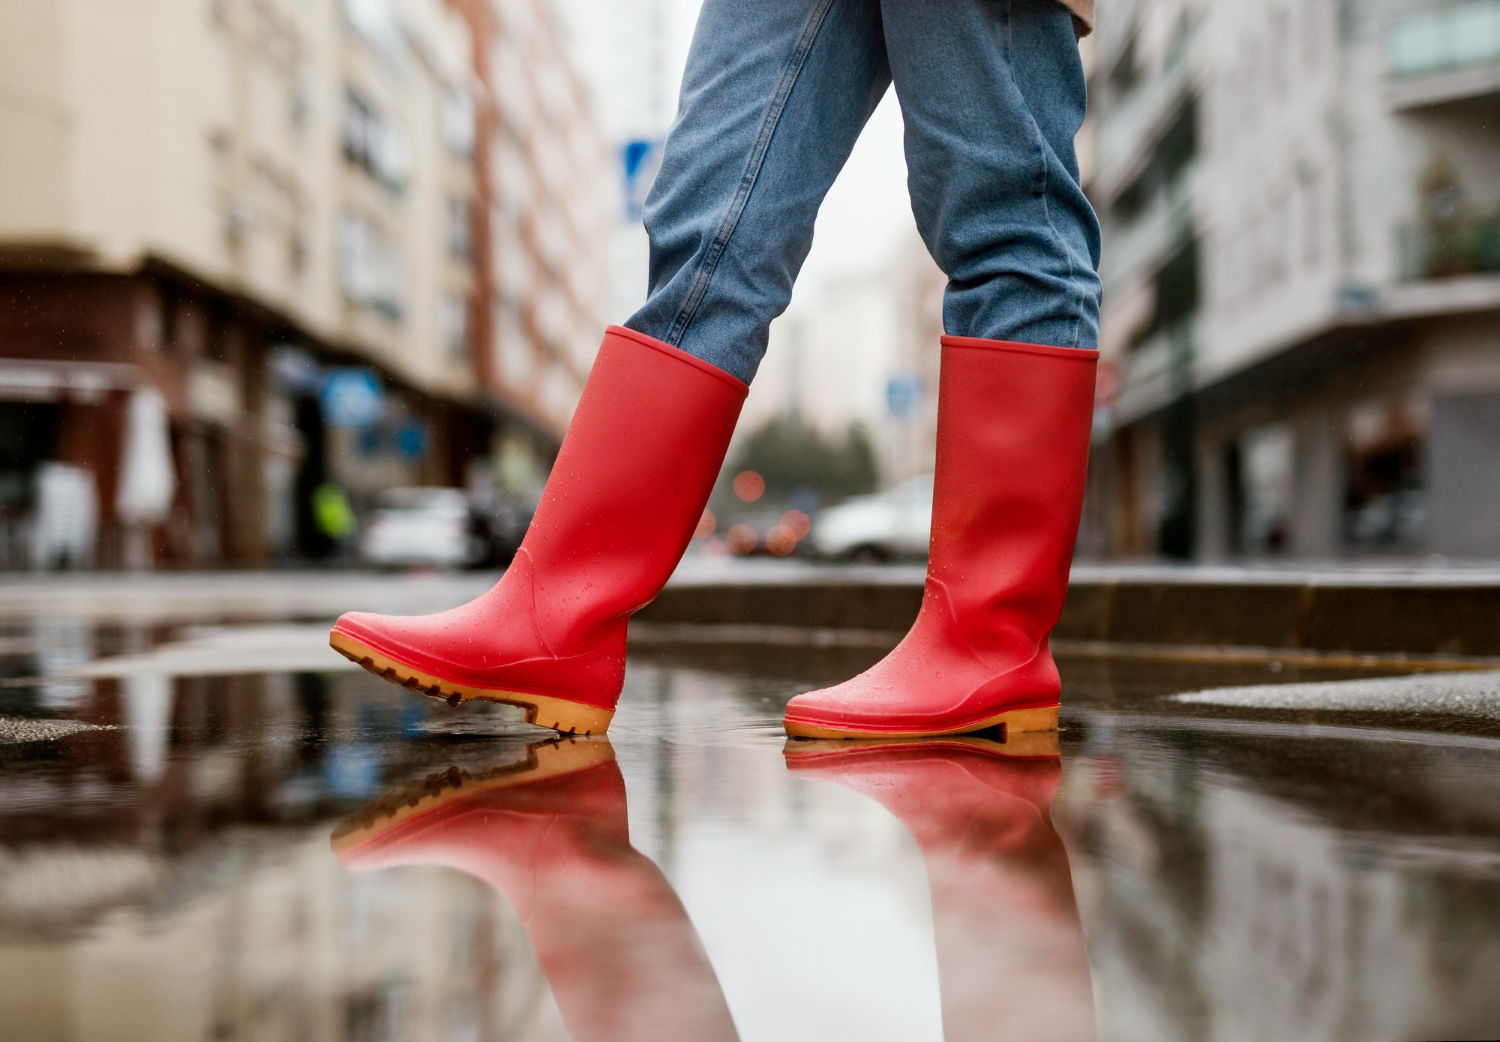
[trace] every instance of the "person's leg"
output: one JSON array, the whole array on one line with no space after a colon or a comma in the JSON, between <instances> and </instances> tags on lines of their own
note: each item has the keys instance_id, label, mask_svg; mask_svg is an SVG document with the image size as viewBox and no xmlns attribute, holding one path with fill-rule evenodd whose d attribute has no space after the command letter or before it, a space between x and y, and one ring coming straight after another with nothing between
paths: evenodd
<instances>
[{"instance_id":1,"label":"person's leg","mask_svg":"<svg viewBox=\"0 0 1500 1042\"><path fill-rule=\"evenodd\" d=\"M625 326L690 353L749 383L766 348L769 323L787 306L795 277L810 247L817 209L889 83L879 0L706 0L701 12L683 83L679 115L666 141L662 164L647 199L645 220L651 243L650 298Z\"/></svg>"},{"instance_id":2,"label":"person's leg","mask_svg":"<svg viewBox=\"0 0 1500 1042\"><path fill-rule=\"evenodd\" d=\"M787 303L795 274L806 254L818 204L889 81L878 0L706 0L689 65L681 112L647 208L654 253L652 298L627 328L609 328L522 546L497 586L472 602L433 616L391 616L352 612L338 619L329 641L342 654L385 679L453 703L476 697L520 706L531 722L569 732L602 732L609 726L623 683L628 618L657 595L687 547L720 469L752 374L766 345L768 323Z\"/></svg>"},{"instance_id":3,"label":"person's leg","mask_svg":"<svg viewBox=\"0 0 1500 1042\"><path fill-rule=\"evenodd\" d=\"M792 698L783 720L793 736L830 738L954 734L995 727L1017 732L1056 729L1061 685L1047 642L1063 606L1082 505L1094 394L1099 283L1097 222L1080 188L1071 141L1083 115L1083 84L1071 14L1052 0L884 0L887 48L904 115L913 206L920 231L950 281L945 302L932 517L926 590L917 621L900 645L868 671L838 686Z\"/></svg>"},{"instance_id":4,"label":"person's leg","mask_svg":"<svg viewBox=\"0 0 1500 1042\"><path fill-rule=\"evenodd\" d=\"M945 333L955 336L1091 349L1097 342L1100 283L1096 273L1100 240L1097 220L1082 190L1073 141L1086 111L1086 89L1072 15L1056 0L885 0L882 6L889 60L906 127L906 151L913 210L924 241L949 280L944 309Z\"/></svg>"}]
</instances>

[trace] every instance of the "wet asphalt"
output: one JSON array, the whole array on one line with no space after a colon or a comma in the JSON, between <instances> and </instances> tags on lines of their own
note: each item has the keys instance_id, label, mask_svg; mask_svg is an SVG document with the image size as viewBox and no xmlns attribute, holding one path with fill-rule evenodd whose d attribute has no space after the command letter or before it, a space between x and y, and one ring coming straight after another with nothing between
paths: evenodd
<instances>
[{"instance_id":1,"label":"wet asphalt","mask_svg":"<svg viewBox=\"0 0 1500 1042\"><path fill-rule=\"evenodd\" d=\"M777 719L793 693L852 675L884 652L878 644L763 643L752 628L727 641L659 631L638 645L609 738L562 744L500 705L447 706L381 683L326 648L326 623L344 607L431 611L482 590L489 577L285 577L205 593L118 582L103 593L34 586L0 601L0 1039L948 1039L1468 1039L1500 1037L1500 679L1482 672L1399 674L1263 662L1064 656L1065 724L1054 743L977 739L860 750L784 741Z\"/></svg>"}]
</instances>

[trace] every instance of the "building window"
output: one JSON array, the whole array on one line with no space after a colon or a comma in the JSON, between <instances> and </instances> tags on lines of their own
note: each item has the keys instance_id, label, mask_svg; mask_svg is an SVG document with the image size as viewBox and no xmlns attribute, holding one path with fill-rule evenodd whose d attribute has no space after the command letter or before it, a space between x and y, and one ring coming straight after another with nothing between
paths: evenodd
<instances>
[{"instance_id":1,"label":"building window","mask_svg":"<svg viewBox=\"0 0 1500 1042\"><path fill-rule=\"evenodd\" d=\"M1289 277L1291 265L1289 254L1293 248L1290 197L1285 189L1276 189L1266 214L1265 242L1266 252L1266 283L1271 286L1279 286L1285 283Z\"/></svg>"},{"instance_id":2,"label":"building window","mask_svg":"<svg viewBox=\"0 0 1500 1042\"><path fill-rule=\"evenodd\" d=\"M1398 78L1422 76L1493 62L1500 58L1500 0L1481 0L1448 8L1404 21L1394 28L1389 39L1389 66L1391 74Z\"/></svg>"},{"instance_id":3,"label":"building window","mask_svg":"<svg viewBox=\"0 0 1500 1042\"><path fill-rule=\"evenodd\" d=\"M398 73L405 69L407 57L407 47L401 24L391 0L343 0L345 19L375 55L392 71Z\"/></svg>"},{"instance_id":4,"label":"building window","mask_svg":"<svg viewBox=\"0 0 1500 1042\"><path fill-rule=\"evenodd\" d=\"M1130 93L1139 82L1141 78L1137 48L1137 36L1133 31L1107 74L1107 80L1118 96L1122 97Z\"/></svg>"},{"instance_id":5,"label":"building window","mask_svg":"<svg viewBox=\"0 0 1500 1042\"><path fill-rule=\"evenodd\" d=\"M496 350L500 378L509 390L530 393L536 376L536 352L522 322L518 302L511 300L499 300L495 306Z\"/></svg>"},{"instance_id":6,"label":"building window","mask_svg":"<svg viewBox=\"0 0 1500 1042\"><path fill-rule=\"evenodd\" d=\"M361 91L351 87L346 89L343 116L343 145L346 158L353 164L364 170L391 192L398 193L403 190L411 172L411 152L405 132L398 123L381 112Z\"/></svg>"},{"instance_id":7,"label":"building window","mask_svg":"<svg viewBox=\"0 0 1500 1042\"><path fill-rule=\"evenodd\" d=\"M474 102L469 93L461 89L453 89L445 94L441 102L440 125L444 144L451 154L462 159L469 159L472 155L476 135Z\"/></svg>"},{"instance_id":8,"label":"building window","mask_svg":"<svg viewBox=\"0 0 1500 1042\"><path fill-rule=\"evenodd\" d=\"M1420 547L1425 518L1426 486L1423 464L1425 458L1428 423L1427 410L1414 401L1398 400L1369 400L1352 409L1345 424L1344 451L1345 458L1344 537L1347 548L1357 551L1411 551Z\"/></svg>"},{"instance_id":9,"label":"building window","mask_svg":"<svg viewBox=\"0 0 1500 1042\"><path fill-rule=\"evenodd\" d=\"M1275 553L1287 550L1291 540L1292 507L1295 495L1295 440L1292 428L1285 424L1275 424L1245 433L1232 448L1229 470L1232 497L1231 510L1239 552L1253 554Z\"/></svg>"},{"instance_id":10,"label":"building window","mask_svg":"<svg viewBox=\"0 0 1500 1042\"><path fill-rule=\"evenodd\" d=\"M1314 268L1321 264L1324 217L1323 213L1321 175L1316 169L1306 168L1299 174L1299 187L1302 199L1301 211L1302 223L1302 259L1305 267Z\"/></svg>"},{"instance_id":11,"label":"building window","mask_svg":"<svg viewBox=\"0 0 1500 1042\"><path fill-rule=\"evenodd\" d=\"M339 229L339 271L340 287L346 299L353 303L378 310L393 320L399 320L403 313L404 283L404 267L399 253L382 232L362 215L348 214L341 218Z\"/></svg>"},{"instance_id":12,"label":"building window","mask_svg":"<svg viewBox=\"0 0 1500 1042\"><path fill-rule=\"evenodd\" d=\"M452 197L447 200L446 213L446 238L448 255L457 261L467 262L472 258L471 237L471 208L467 199Z\"/></svg>"},{"instance_id":13,"label":"building window","mask_svg":"<svg viewBox=\"0 0 1500 1042\"><path fill-rule=\"evenodd\" d=\"M469 358L469 313L467 300L461 296L447 296L442 302L440 312L441 338L448 356L456 360L461 360Z\"/></svg>"}]
</instances>

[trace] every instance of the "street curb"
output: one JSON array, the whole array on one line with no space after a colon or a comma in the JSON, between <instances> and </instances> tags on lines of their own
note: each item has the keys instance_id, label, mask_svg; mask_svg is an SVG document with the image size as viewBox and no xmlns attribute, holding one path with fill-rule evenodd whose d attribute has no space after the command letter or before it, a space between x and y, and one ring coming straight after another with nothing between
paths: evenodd
<instances>
[{"instance_id":1,"label":"street curb","mask_svg":"<svg viewBox=\"0 0 1500 1042\"><path fill-rule=\"evenodd\" d=\"M1500 656L1500 586L1416 575L1393 576L1386 581L1367 575L1301 577L1235 575L1232 581L1194 581L1188 576L1074 578L1055 637L1061 640L1139 644L1241 646L1351 652L1471 656ZM670 585L635 618L655 624L763 625L901 632L911 624L921 604L922 588L917 582L823 582L803 577L796 582L700 582Z\"/></svg>"}]
</instances>

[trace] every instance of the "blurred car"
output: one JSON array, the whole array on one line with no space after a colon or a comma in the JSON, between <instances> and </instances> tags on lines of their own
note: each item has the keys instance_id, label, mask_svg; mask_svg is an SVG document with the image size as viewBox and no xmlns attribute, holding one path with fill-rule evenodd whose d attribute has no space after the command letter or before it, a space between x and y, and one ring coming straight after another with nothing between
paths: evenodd
<instances>
[{"instance_id":1,"label":"blurred car","mask_svg":"<svg viewBox=\"0 0 1500 1042\"><path fill-rule=\"evenodd\" d=\"M461 489L419 487L390 489L380 494L360 537L360 552L363 559L374 564L390 567L421 565L464 567L482 562L488 554L488 543L476 530L467 496Z\"/></svg>"},{"instance_id":2,"label":"blurred car","mask_svg":"<svg viewBox=\"0 0 1500 1042\"><path fill-rule=\"evenodd\" d=\"M794 553L808 533L810 522L806 514L798 510L773 509L733 516L725 532L726 545L732 553L742 556L765 554L784 557Z\"/></svg>"},{"instance_id":3,"label":"blurred car","mask_svg":"<svg viewBox=\"0 0 1500 1042\"><path fill-rule=\"evenodd\" d=\"M925 555L927 551L932 512L933 475L925 474L911 479L885 492L857 497L818 512L814 519L811 535L812 548L819 556L860 561L884 561Z\"/></svg>"},{"instance_id":4,"label":"blurred car","mask_svg":"<svg viewBox=\"0 0 1500 1042\"><path fill-rule=\"evenodd\" d=\"M513 559L523 540L533 515L534 511L517 497L504 493L493 493L471 501L471 521L475 534L483 541L484 553L474 564L483 567L507 565Z\"/></svg>"}]
</instances>

